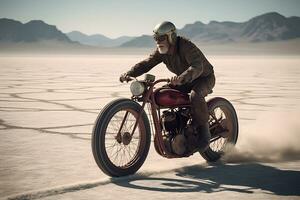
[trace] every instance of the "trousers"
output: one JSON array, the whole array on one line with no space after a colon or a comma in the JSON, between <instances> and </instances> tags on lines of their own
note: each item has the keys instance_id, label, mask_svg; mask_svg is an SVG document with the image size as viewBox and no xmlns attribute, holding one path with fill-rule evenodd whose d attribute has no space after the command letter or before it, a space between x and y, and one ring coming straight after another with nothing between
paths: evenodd
<instances>
[{"instance_id":1,"label":"trousers","mask_svg":"<svg viewBox=\"0 0 300 200\"><path fill-rule=\"evenodd\" d=\"M215 85L215 77L214 73L213 73L208 76L204 77L200 77L194 80L193 82L178 86L171 86L171 88L181 91L181 92L190 93L191 108L192 122L193 126L196 127L203 126L208 123L209 115L207 104L205 100L205 98L208 94L212 93L212 90Z\"/></svg>"}]
</instances>

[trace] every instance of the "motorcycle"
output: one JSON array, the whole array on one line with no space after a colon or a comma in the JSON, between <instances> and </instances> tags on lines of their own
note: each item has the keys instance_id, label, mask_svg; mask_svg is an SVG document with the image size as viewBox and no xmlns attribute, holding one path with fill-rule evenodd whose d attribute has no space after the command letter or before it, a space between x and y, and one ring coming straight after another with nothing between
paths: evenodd
<instances>
[{"instance_id":1,"label":"motorcycle","mask_svg":"<svg viewBox=\"0 0 300 200\"><path fill-rule=\"evenodd\" d=\"M138 80L132 77L128 80L135 80L131 83L130 88L132 95L131 99L125 98L120 98L112 101L103 108L96 119L93 131L91 144L94 158L100 169L106 174L112 177L118 177L133 174L138 171L143 164L148 154L151 141L151 129L149 119L145 110L146 104L148 105L150 118L153 122L152 124L154 139L154 146L157 153L163 157L168 158L175 158L188 157L197 152L197 134L192 127L191 108L189 94L163 86L155 88L158 83L169 83L171 79L163 79L155 80L155 76L146 73L145 80ZM226 147L236 144L238 137L238 121L236 112L232 104L224 98L216 97L207 101L209 113L209 127L211 135L211 139L208 149L203 152L199 152L203 158L209 162L214 162L220 159L224 154Z\"/></svg>"}]
</instances>

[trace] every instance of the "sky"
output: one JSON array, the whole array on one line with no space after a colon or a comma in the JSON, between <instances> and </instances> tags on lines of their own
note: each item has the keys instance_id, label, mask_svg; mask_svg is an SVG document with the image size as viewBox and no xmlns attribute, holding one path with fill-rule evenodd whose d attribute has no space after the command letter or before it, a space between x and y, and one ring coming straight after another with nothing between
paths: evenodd
<instances>
[{"instance_id":1,"label":"sky","mask_svg":"<svg viewBox=\"0 0 300 200\"><path fill-rule=\"evenodd\" d=\"M212 20L221 21L230 21L241 22L246 21L255 16L270 12L277 12L287 17L294 16L300 16L300 0L205 0L133 0L0 0L0 18L8 18L17 20L26 23L31 20L42 20L47 23L52 25L56 25L58 29L65 33L76 30L88 34L102 34L109 37L114 38L125 35L130 36L139 36L143 34L151 34L155 25L163 21L171 21L175 24L177 28L181 28L186 24L194 23L196 21L207 23Z\"/></svg>"}]
</instances>

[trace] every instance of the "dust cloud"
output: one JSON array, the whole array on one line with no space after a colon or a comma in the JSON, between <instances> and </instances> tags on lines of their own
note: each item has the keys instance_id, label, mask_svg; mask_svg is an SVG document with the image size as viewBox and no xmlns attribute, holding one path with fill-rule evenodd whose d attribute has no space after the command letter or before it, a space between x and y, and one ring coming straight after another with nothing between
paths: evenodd
<instances>
[{"instance_id":1,"label":"dust cloud","mask_svg":"<svg viewBox=\"0 0 300 200\"><path fill-rule=\"evenodd\" d=\"M256 121L244 129L239 134L239 138L236 147L231 146L225 150L225 154L222 160L227 163L250 162L278 162L285 161L300 160L300 122L299 124L300 111L294 111L290 112L267 112L258 117Z\"/></svg>"}]
</instances>

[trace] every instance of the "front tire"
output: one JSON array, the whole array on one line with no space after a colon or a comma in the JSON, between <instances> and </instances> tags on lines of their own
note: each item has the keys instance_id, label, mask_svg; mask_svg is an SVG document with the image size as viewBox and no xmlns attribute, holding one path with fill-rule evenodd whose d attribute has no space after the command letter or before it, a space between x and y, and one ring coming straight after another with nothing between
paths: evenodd
<instances>
[{"instance_id":1,"label":"front tire","mask_svg":"<svg viewBox=\"0 0 300 200\"><path fill-rule=\"evenodd\" d=\"M220 97L215 97L217 98L210 99L207 103L208 108L210 115L209 123L212 136L213 136L213 132L217 132L218 130L217 128L213 129L212 126L216 125L216 120L229 131L225 132L222 136L212 138L209 147L206 151L200 153L204 159L210 162L214 162L220 159L225 152L226 148L235 145L237 141L238 137L238 120L236 112L233 106L229 101L225 99Z\"/></svg>"},{"instance_id":2,"label":"front tire","mask_svg":"<svg viewBox=\"0 0 300 200\"><path fill-rule=\"evenodd\" d=\"M100 169L106 174L112 177L126 176L127 175L134 174L143 164L148 154L151 140L151 135L149 121L147 115L138 103L129 99L118 99L113 101L103 108L96 121L93 129L92 140L92 149L95 160ZM133 129L134 123L135 123L140 112L142 112L142 115L132 137L130 135ZM126 118L123 125L119 136L118 133L121 125L124 118Z\"/></svg>"}]
</instances>

